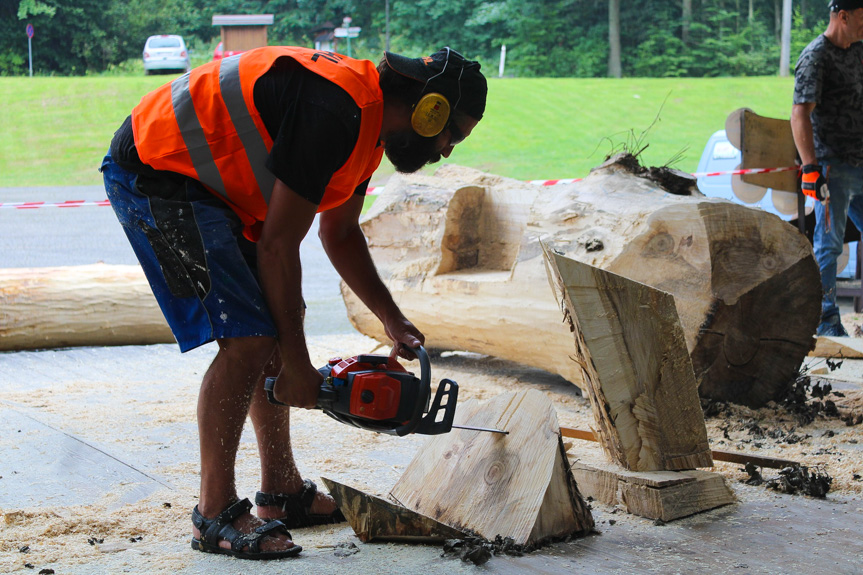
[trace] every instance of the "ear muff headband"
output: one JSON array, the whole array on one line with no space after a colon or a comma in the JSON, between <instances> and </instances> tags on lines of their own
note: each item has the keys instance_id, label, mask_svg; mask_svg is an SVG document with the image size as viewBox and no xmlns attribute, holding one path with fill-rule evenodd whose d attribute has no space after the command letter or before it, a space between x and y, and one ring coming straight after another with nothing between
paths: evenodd
<instances>
[{"instance_id":1,"label":"ear muff headband","mask_svg":"<svg viewBox=\"0 0 863 575\"><path fill-rule=\"evenodd\" d=\"M411 124L415 132L421 136L426 137L434 137L441 133L446 126L449 120L451 109L448 99L441 94L437 93L427 93L422 96L414 107L411 118Z\"/></svg>"}]
</instances>

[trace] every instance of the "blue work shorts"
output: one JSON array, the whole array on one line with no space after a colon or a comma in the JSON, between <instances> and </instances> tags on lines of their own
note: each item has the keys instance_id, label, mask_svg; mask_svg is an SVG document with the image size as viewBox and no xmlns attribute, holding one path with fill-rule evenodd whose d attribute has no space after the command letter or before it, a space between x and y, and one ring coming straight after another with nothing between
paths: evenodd
<instances>
[{"instance_id":1,"label":"blue work shorts","mask_svg":"<svg viewBox=\"0 0 863 575\"><path fill-rule=\"evenodd\" d=\"M107 154L101 166L107 195L141 265L161 309L182 351L187 351L217 339L254 336L277 337L277 331L258 282L255 245L242 235L243 226L236 214L222 201L194 180L187 178L164 178L138 175L121 168Z\"/></svg>"}]
</instances>

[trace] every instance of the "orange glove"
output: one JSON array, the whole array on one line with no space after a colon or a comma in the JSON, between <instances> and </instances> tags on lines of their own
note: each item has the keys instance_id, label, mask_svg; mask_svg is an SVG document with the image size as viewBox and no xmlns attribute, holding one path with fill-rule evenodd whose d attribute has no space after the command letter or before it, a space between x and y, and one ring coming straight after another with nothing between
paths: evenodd
<instances>
[{"instance_id":1,"label":"orange glove","mask_svg":"<svg viewBox=\"0 0 863 575\"><path fill-rule=\"evenodd\" d=\"M829 197L829 192L826 179L823 175L821 166L817 164L809 164L802 166L801 187L804 194L817 200L823 203L828 201Z\"/></svg>"}]
</instances>

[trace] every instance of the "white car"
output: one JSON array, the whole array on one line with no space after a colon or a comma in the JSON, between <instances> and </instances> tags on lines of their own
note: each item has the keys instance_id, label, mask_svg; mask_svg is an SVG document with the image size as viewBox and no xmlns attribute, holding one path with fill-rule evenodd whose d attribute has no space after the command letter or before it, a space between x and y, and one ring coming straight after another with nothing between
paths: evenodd
<instances>
[{"instance_id":1,"label":"white car","mask_svg":"<svg viewBox=\"0 0 863 575\"><path fill-rule=\"evenodd\" d=\"M178 35L158 35L149 37L145 44L143 52L143 61L145 74L150 74L157 71L168 70L180 70L187 73L191 68L189 55L183 38Z\"/></svg>"}]
</instances>

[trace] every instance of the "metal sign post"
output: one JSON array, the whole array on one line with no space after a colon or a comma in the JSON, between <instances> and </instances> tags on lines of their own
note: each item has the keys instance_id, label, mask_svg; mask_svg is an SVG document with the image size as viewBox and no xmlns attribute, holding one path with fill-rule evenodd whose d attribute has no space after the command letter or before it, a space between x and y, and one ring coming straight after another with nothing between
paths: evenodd
<instances>
[{"instance_id":1,"label":"metal sign post","mask_svg":"<svg viewBox=\"0 0 863 575\"><path fill-rule=\"evenodd\" d=\"M358 37L361 31L361 27L350 27L349 25L352 20L349 16L343 19L343 26L334 30L334 36L347 38L347 56L352 58L351 51L351 46L350 39Z\"/></svg>"},{"instance_id":2,"label":"metal sign post","mask_svg":"<svg viewBox=\"0 0 863 575\"><path fill-rule=\"evenodd\" d=\"M33 25L28 23L25 28L28 39L28 44L29 66L29 76L32 77L33 75L33 70L32 47L32 39L34 35L34 29Z\"/></svg>"}]
</instances>

